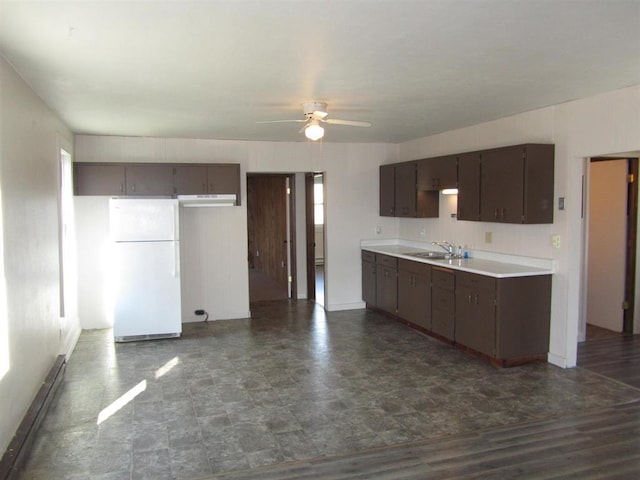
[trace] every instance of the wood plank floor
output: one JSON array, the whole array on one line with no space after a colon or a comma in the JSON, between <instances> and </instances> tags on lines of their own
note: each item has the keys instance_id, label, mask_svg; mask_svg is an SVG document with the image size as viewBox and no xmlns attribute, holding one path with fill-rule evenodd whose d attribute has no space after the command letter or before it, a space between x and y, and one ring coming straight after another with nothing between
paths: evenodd
<instances>
[{"instance_id":1,"label":"wood plank floor","mask_svg":"<svg viewBox=\"0 0 640 480\"><path fill-rule=\"evenodd\" d=\"M640 389L640 335L621 335L590 339L578 346L578 366L592 371L635 387Z\"/></svg>"},{"instance_id":2,"label":"wood plank floor","mask_svg":"<svg viewBox=\"0 0 640 480\"><path fill-rule=\"evenodd\" d=\"M385 480L418 479L481 479L485 480L532 479L578 479L583 480L606 479L640 479L640 400L624 404L615 405L584 414L524 423L466 434L371 450L352 455L326 457L207 477L211 479L243 480L296 479L338 480L373 479ZM600 338L579 345L578 368L587 369L640 389L640 336Z\"/></svg>"}]
</instances>

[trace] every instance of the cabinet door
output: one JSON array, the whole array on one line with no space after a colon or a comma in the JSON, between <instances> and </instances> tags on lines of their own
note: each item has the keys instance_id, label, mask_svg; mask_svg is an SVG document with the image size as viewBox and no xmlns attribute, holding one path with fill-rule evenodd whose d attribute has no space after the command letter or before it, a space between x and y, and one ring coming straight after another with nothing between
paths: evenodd
<instances>
[{"instance_id":1,"label":"cabinet door","mask_svg":"<svg viewBox=\"0 0 640 480\"><path fill-rule=\"evenodd\" d=\"M195 166L187 165L185 166L175 166L175 177L174 179L175 193L179 195L184 194L207 194L207 166Z\"/></svg>"},{"instance_id":2,"label":"cabinet door","mask_svg":"<svg viewBox=\"0 0 640 480\"><path fill-rule=\"evenodd\" d=\"M481 221L512 223L522 223L523 219L524 151L522 147L509 147L485 151L482 153L481 166Z\"/></svg>"},{"instance_id":3,"label":"cabinet door","mask_svg":"<svg viewBox=\"0 0 640 480\"><path fill-rule=\"evenodd\" d=\"M496 357L502 359L513 359L537 356L546 356L549 347L552 275L547 275L507 278L502 278L497 280L497 307L496 311L497 351Z\"/></svg>"},{"instance_id":4,"label":"cabinet door","mask_svg":"<svg viewBox=\"0 0 640 480\"><path fill-rule=\"evenodd\" d=\"M127 195L143 195L147 196L162 195L173 195L174 191L173 180L174 178L172 165L165 165L152 164L148 165L127 165L125 168L125 180Z\"/></svg>"},{"instance_id":5,"label":"cabinet door","mask_svg":"<svg viewBox=\"0 0 640 480\"><path fill-rule=\"evenodd\" d=\"M124 166L118 165L74 164L74 195L125 195L125 171Z\"/></svg>"},{"instance_id":6,"label":"cabinet door","mask_svg":"<svg viewBox=\"0 0 640 480\"><path fill-rule=\"evenodd\" d=\"M494 278L463 272L456 273L455 314L456 318L455 339L456 343L466 346L478 352L494 357L496 353L496 341L495 282Z\"/></svg>"},{"instance_id":7,"label":"cabinet door","mask_svg":"<svg viewBox=\"0 0 640 480\"><path fill-rule=\"evenodd\" d=\"M379 168L379 216L388 216L392 217L395 216L395 165L381 165Z\"/></svg>"},{"instance_id":8,"label":"cabinet door","mask_svg":"<svg viewBox=\"0 0 640 480\"><path fill-rule=\"evenodd\" d=\"M432 331L440 335L445 338L453 341L455 332L455 308L454 291L445 289L435 286L432 290Z\"/></svg>"},{"instance_id":9,"label":"cabinet door","mask_svg":"<svg viewBox=\"0 0 640 480\"><path fill-rule=\"evenodd\" d=\"M416 217L416 162L396 164L395 177L395 208L396 216L401 217Z\"/></svg>"},{"instance_id":10,"label":"cabinet door","mask_svg":"<svg viewBox=\"0 0 640 480\"><path fill-rule=\"evenodd\" d=\"M240 164L215 164L207 166L208 189L207 193L212 194L236 194L237 202L238 206L240 203Z\"/></svg>"},{"instance_id":11,"label":"cabinet door","mask_svg":"<svg viewBox=\"0 0 640 480\"><path fill-rule=\"evenodd\" d=\"M528 145L525 147L524 172L525 179L524 190L524 215L523 222L528 224L553 223L554 191L554 145L543 145Z\"/></svg>"},{"instance_id":12,"label":"cabinet door","mask_svg":"<svg viewBox=\"0 0 640 480\"><path fill-rule=\"evenodd\" d=\"M407 270L400 269L398 272L398 316L405 320L429 330L431 329L431 303L430 278L426 275L417 273Z\"/></svg>"},{"instance_id":13,"label":"cabinet door","mask_svg":"<svg viewBox=\"0 0 640 480\"><path fill-rule=\"evenodd\" d=\"M426 159L418 161L417 179L418 190L440 190L446 188L455 188L457 185L457 157L454 155L445 156Z\"/></svg>"},{"instance_id":14,"label":"cabinet door","mask_svg":"<svg viewBox=\"0 0 640 480\"><path fill-rule=\"evenodd\" d=\"M465 220L476 221L480 220L480 159L481 155L478 151L473 153L463 154L458 156L458 193L457 216L457 220Z\"/></svg>"},{"instance_id":15,"label":"cabinet door","mask_svg":"<svg viewBox=\"0 0 640 480\"><path fill-rule=\"evenodd\" d=\"M397 310L397 269L378 264L376 266L376 295L377 307L385 311L395 315Z\"/></svg>"},{"instance_id":16,"label":"cabinet door","mask_svg":"<svg viewBox=\"0 0 640 480\"><path fill-rule=\"evenodd\" d=\"M376 296L376 263L362 261L362 299L366 304L374 307L377 305Z\"/></svg>"}]
</instances>

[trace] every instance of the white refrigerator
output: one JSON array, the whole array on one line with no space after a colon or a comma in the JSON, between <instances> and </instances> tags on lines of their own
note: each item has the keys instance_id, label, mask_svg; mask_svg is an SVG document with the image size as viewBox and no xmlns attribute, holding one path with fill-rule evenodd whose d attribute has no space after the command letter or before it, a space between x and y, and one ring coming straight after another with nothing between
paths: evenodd
<instances>
[{"instance_id":1,"label":"white refrigerator","mask_svg":"<svg viewBox=\"0 0 640 480\"><path fill-rule=\"evenodd\" d=\"M114 321L113 332L115 341L120 342L175 337L179 337L182 331L181 310L179 221L179 207L176 199L137 199L111 198L110 203L110 233L114 254L112 264L112 288L114 300Z\"/></svg>"}]
</instances>

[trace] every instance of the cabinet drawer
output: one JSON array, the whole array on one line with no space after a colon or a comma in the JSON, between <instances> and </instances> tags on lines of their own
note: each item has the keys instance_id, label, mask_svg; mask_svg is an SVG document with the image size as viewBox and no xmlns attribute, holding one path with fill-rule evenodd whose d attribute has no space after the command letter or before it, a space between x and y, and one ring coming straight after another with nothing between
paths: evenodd
<instances>
[{"instance_id":1,"label":"cabinet drawer","mask_svg":"<svg viewBox=\"0 0 640 480\"><path fill-rule=\"evenodd\" d=\"M474 290L480 290L495 291L496 285L495 278L466 272L456 272L455 278L456 287L462 287Z\"/></svg>"},{"instance_id":2,"label":"cabinet drawer","mask_svg":"<svg viewBox=\"0 0 640 480\"><path fill-rule=\"evenodd\" d=\"M361 253L361 257L362 261L373 263L377 262L376 261L376 254L372 252L363 250Z\"/></svg>"},{"instance_id":3,"label":"cabinet drawer","mask_svg":"<svg viewBox=\"0 0 640 480\"><path fill-rule=\"evenodd\" d=\"M435 287L447 290L453 290L454 288L455 279L453 271L440 268L441 267L432 267L432 283L433 287Z\"/></svg>"},{"instance_id":4,"label":"cabinet drawer","mask_svg":"<svg viewBox=\"0 0 640 480\"><path fill-rule=\"evenodd\" d=\"M432 288L432 309L440 311L440 312L453 315L455 311L455 298L453 294L450 290L446 290L441 288Z\"/></svg>"},{"instance_id":5,"label":"cabinet drawer","mask_svg":"<svg viewBox=\"0 0 640 480\"><path fill-rule=\"evenodd\" d=\"M431 268L431 266L427 264L415 261L408 260L404 259L398 259L398 269L412 273L418 275L429 276Z\"/></svg>"},{"instance_id":6,"label":"cabinet drawer","mask_svg":"<svg viewBox=\"0 0 640 480\"><path fill-rule=\"evenodd\" d=\"M393 268L397 268L397 258L391 256L378 254L374 257L376 258L376 262L377 264Z\"/></svg>"}]
</instances>

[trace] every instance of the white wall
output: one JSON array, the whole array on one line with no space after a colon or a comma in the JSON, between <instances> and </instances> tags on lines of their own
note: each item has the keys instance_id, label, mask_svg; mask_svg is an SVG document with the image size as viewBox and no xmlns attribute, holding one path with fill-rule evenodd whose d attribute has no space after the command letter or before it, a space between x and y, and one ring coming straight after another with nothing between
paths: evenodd
<instances>
[{"instance_id":1,"label":"white wall","mask_svg":"<svg viewBox=\"0 0 640 480\"><path fill-rule=\"evenodd\" d=\"M283 173L321 171L326 172L325 181L328 224L327 231L328 248L325 253L327 292L325 307L329 310L336 310L362 307L360 281L360 239L369 237L380 222L376 208L370 208L378 203L378 164L397 160L397 146L382 144L326 144L265 142L89 136L77 135L75 141L75 161L91 162L221 162L240 163L242 180L242 206L234 208L199 210L182 214L183 321L200 321L193 314L194 309L205 308L212 319L245 317L249 315L246 206L246 173ZM78 213L79 257L85 260L79 281L87 286L79 313L83 326L87 328L99 326L93 319L100 318L100 325L110 325L103 308L104 274L100 264L99 242L91 240L94 227L103 230L108 221L104 208L90 197L76 198ZM387 229L389 236L397 236L397 222Z\"/></svg>"},{"instance_id":2,"label":"white wall","mask_svg":"<svg viewBox=\"0 0 640 480\"><path fill-rule=\"evenodd\" d=\"M79 325L76 317L59 318L59 283L58 208L59 152L61 146L71 153L72 134L56 116L31 90L7 63L0 56L0 193L1 197L0 240L0 256L3 274L0 278L0 452L4 452L18 425L58 354L69 352L79 335Z\"/></svg>"},{"instance_id":3,"label":"white wall","mask_svg":"<svg viewBox=\"0 0 640 480\"><path fill-rule=\"evenodd\" d=\"M555 143L555 198L566 197L566 211L554 211L554 223L550 225L502 225L478 222L453 222L441 213L449 207L441 205L440 219L424 220L400 219L400 236L410 239L447 239L471 245L484 250L513 253L554 259L556 266L553 282L550 351L549 360L556 365L575 366L579 325L583 322L583 281L584 224L582 217L582 178L587 157L638 150L640 144L640 85L585 99L553 106L466 128L415 140L400 145L399 157L401 161L521 143ZM561 235L561 249L552 249L550 239L552 233ZM484 234L488 231L493 232L493 244L484 243ZM423 227L426 231L424 236L419 235Z\"/></svg>"}]
</instances>

